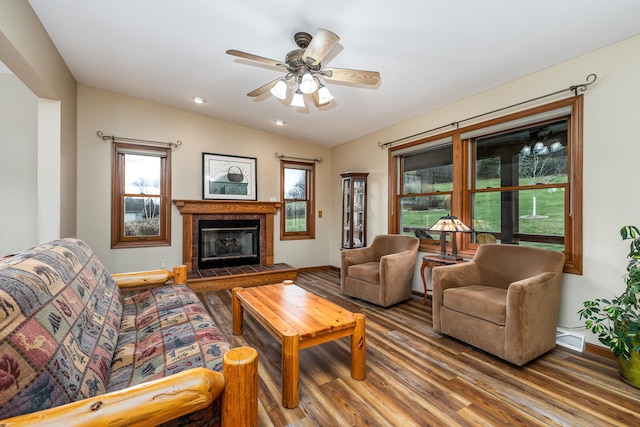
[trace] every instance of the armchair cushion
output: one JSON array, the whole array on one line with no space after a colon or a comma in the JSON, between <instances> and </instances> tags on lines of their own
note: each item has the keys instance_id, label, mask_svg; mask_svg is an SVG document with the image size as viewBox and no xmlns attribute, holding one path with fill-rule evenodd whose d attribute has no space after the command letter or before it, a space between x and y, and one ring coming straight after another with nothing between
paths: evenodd
<instances>
[{"instance_id":1,"label":"armchair cushion","mask_svg":"<svg viewBox=\"0 0 640 427\"><path fill-rule=\"evenodd\" d=\"M464 287L448 289L443 292L443 305L453 310L464 313L468 315L500 325L504 325L506 320L506 304L507 290L490 286L474 285Z\"/></svg>"},{"instance_id":2,"label":"armchair cushion","mask_svg":"<svg viewBox=\"0 0 640 427\"><path fill-rule=\"evenodd\" d=\"M349 267L347 272L348 276L356 279L365 281L379 285L380 281L380 262L368 262L361 264L353 265Z\"/></svg>"}]
</instances>

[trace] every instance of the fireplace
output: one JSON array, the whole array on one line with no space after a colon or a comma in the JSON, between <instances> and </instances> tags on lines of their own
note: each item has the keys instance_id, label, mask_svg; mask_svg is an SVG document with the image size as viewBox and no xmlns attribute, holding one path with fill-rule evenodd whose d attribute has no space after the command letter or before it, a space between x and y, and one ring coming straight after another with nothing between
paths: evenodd
<instances>
[{"instance_id":1,"label":"fireplace","mask_svg":"<svg viewBox=\"0 0 640 427\"><path fill-rule=\"evenodd\" d=\"M198 263L199 269L225 267L243 265L260 264L260 220L246 220L238 219L236 220L202 220L198 221L199 252L198 257Z\"/></svg>"},{"instance_id":2,"label":"fireplace","mask_svg":"<svg viewBox=\"0 0 640 427\"><path fill-rule=\"evenodd\" d=\"M203 270L218 269L206 263L213 260L202 259L203 250L200 243L201 228L220 228L218 220L231 224L233 228L254 227L246 225L250 222L257 225L257 232L252 230L247 233L243 230L242 234L248 234L252 236L251 250L252 254L244 253L250 251L242 250L239 254L237 249L232 248L241 240L246 238L238 235L232 236L228 230L220 232L228 234L219 237L228 240L229 253L222 255L215 251L215 242L213 247L214 251L210 251L213 237L207 236L209 248L204 258L226 258L225 262L235 258L231 268L241 268L232 266L259 264L264 265L273 265L274 233L274 216L282 204L278 202L240 201L194 200L173 200L183 217L183 261L189 272ZM257 239L255 253L253 238Z\"/></svg>"}]
</instances>

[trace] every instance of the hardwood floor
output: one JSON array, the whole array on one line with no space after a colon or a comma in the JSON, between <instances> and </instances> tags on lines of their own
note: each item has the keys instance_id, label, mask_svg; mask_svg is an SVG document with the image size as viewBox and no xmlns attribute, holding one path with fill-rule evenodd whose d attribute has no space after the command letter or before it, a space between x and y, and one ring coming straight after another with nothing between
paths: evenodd
<instances>
[{"instance_id":1,"label":"hardwood floor","mask_svg":"<svg viewBox=\"0 0 640 427\"><path fill-rule=\"evenodd\" d=\"M262 426L483 426L505 425L526 426L623 426L640 425L640 391L619 380L615 360L591 354L582 355L560 347L520 368L432 330L431 305L421 306L419 297L387 309L340 295L338 271L327 269L299 273L296 284L354 312L363 312L367 317L367 378L363 381L353 380L350 375L350 340L346 338L302 350L300 357L300 405L292 410L281 406L280 344L247 315L243 336L231 335L231 290L224 290L200 295L213 312L234 346L249 345L259 351L259 419Z\"/></svg>"}]
</instances>

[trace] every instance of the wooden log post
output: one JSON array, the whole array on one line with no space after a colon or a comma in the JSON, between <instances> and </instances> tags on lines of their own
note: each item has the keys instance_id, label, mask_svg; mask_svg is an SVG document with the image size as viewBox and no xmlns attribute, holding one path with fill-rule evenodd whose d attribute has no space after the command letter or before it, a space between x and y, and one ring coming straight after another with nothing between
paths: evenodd
<instances>
[{"instance_id":1,"label":"wooden log post","mask_svg":"<svg viewBox=\"0 0 640 427\"><path fill-rule=\"evenodd\" d=\"M174 279L173 277L174 284L187 284L187 266L185 265L180 265L179 266L175 266L173 267Z\"/></svg>"},{"instance_id":2,"label":"wooden log post","mask_svg":"<svg viewBox=\"0 0 640 427\"><path fill-rule=\"evenodd\" d=\"M282 403L285 408L294 408L298 406L299 400L299 332L295 330L285 330L283 334L282 351Z\"/></svg>"},{"instance_id":3,"label":"wooden log post","mask_svg":"<svg viewBox=\"0 0 640 427\"><path fill-rule=\"evenodd\" d=\"M243 309L240 301L237 294L244 289L241 287L237 287L232 289L232 331L233 335L241 335L243 331Z\"/></svg>"},{"instance_id":4,"label":"wooden log post","mask_svg":"<svg viewBox=\"0 0 640 427\"><path fill-rule=\"evenodd\" d=\"M250 347L238 347L226 352L223 361L223 372L226 384L223 394L221 416L222 414L222 427L254 427L258 425L258 352Z\"/></svg>"},{"instance_id":5,"label":"wooden log post","mask_svg":"<svg viewBox=\"0 0 640 427\"><path fill-rule=\"evenodd\" d=\"M356 323L351 339L351 377L357 380L364 380L366 376L366 350L365 327L365 315L361 313L357 313L352 316L354 316Z\"/></svg>"}]
</instances>

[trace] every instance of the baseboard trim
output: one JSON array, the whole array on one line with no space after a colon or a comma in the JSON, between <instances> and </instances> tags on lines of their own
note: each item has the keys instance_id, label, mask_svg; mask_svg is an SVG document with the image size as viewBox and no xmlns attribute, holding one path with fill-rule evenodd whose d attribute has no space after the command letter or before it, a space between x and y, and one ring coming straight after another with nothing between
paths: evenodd
<instances>
[{"instance_id":1,"label":"baseboard trim","mask_svg":"<svg viewBox=\"0 0 640 427\"><path fill-rule=\"evenodd\" d=\"M615 357L612 351L608 348L602 346L586 343L585 346L585 353L587 353L615 360Z\"/></svg>"},{"instance_id":2,"label":"baseboard trim","mask_svg":"<svg viewBox=\"0 0 640 427\"><path fill-rule=\"evenodd\" d=\"M298 268L298 271L302 272L304 271L308 271L327 270L327 269L340 272L340 268L338 267L333 266L329 265L324 265L326 266L320 266L304 267Z\"/></svg>"}]
</instances>

